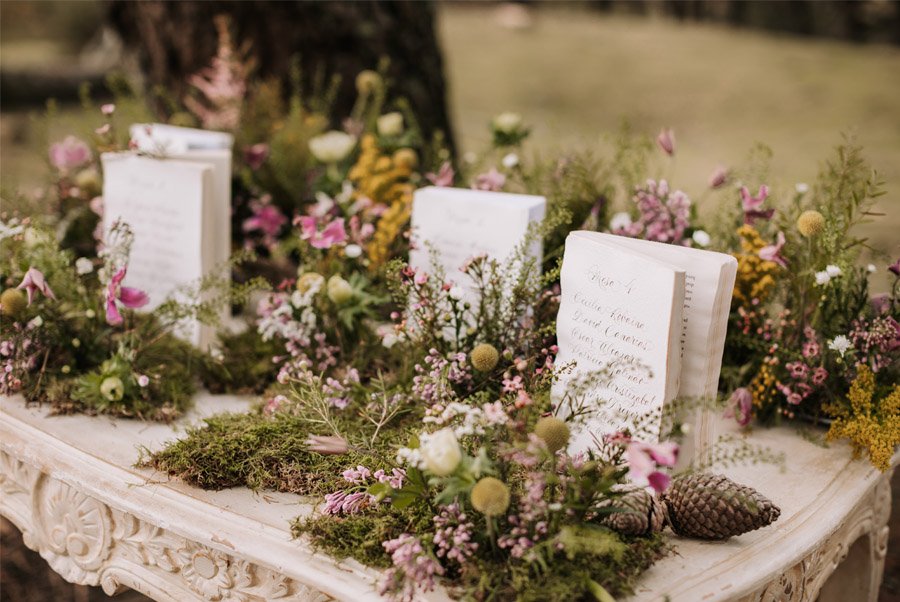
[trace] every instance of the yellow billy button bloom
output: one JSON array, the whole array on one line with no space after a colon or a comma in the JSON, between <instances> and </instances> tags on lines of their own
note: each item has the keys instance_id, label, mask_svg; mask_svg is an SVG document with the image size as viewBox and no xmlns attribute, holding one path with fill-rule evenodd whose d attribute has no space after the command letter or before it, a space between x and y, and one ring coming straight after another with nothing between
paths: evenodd
<instances>
[{"instance_id":1,"label":"yellow billy button bloom","mask_svg":"<svg viewBox=\"0 0 900 602\"><path fill-rule=\"evenodd\" d=\"M508 486L498 479L493 477L484 477L476 483L471 492L471 501L474 508L486 516L493 517L504 514L508 509L510 502L510 494Z\"/></svg>"},{"instance_id":2,"label":"yellow billy button bloom","mask_svg":"<svg viewBox=\"0 0 900 602\"><path fill-rule=\"evenodd\" d=\"M25 295L21 290L14 288L9 288L0 293L0 313L5 316L15 319L19 318L25 310L27 306L27 301Z\"/></svg>"},{"instance_id":3,"label":"yellow billy button bloom","mask_svg":"<svg viewBox=\"0 0 900 602\"><path fill-rule=\"evenodd\" d=\"M798 217L797 224L797 228L801 235L807 238L815 237L824 231L826 224L824 216L820 212L813 210L806 210Z\"/></svg>"},{"instance_id":4,"label":"yellow billy button bloom","mask_svg":"<svg viewBox=\"0 0 900 602\"><path fill-rule=\"evenodd\" d=\"M568 444L570 437L570 429L566 422L556 417L551 416L542 418L536 423L534 430L535 435L543 441L551 453L555 453L559 450L564 448Z\"/></svg>"},{"instance_id":5,"label":"yellow billy button bloom","mask_svg":"<svg viewBox=\"0 0 900 602\"><path fill-rule=\"evenodd\" d=\"M487 343L483 343L476 346L472 351L470 355L471 362L474 369L480 372L488 372L494 369L497 365L499 361L499 351L493 346Z\"/></svg>"}]
</instances>

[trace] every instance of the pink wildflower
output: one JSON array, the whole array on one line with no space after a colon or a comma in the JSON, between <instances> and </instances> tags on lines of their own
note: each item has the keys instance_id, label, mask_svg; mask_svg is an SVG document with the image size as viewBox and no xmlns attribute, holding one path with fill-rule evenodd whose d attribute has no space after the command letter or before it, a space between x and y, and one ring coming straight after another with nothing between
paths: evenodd
<instances>
[{"instance_id":1,"label":"pink wildflower","mask_svg":"<svg viewBox=\"0 0 900 602\"><path fill-rule=\"evenodd\" d=\"M312 247L319 249L327 249L334 245L346 241L347 235L344 225L344 218L333 219L320 233L317 229L317 223L315 218L310 216L302 216L295 219L295 223L301 227L301 238L308 241Z\"/></svg>"},{"instance_id":2,"label":"pink wildflower","mask_svg":"<svg viewBox=\"0 0 900 602\"><path fill-rule=\"evenodd\" d=\"M729 400L728 407L724 415L727 418L734 418L741 427L745 427L750 423L752 416L752 395L748 389L741 387L734 391Z\"/></svg>"},{"instance_id":3,"label":"pink wildflower","mask_svg":"<svg viewBox=\"0 0 900 602\"><path fill-rule=\"evenodd\" d=\"M670 156L674 155L675 145L675 139L673 130L669 128L663 128L655 140L661 150Z\"/></svg>"},{"instance_id":4,"label":"pink wildflower","mask_svg":"<svg viewBox=\"0 0 900 602\"><path fill-rule=\"evenodd\" d=\"M728 180L729 174L728 169L720 165L713 171L709 178L708 182L711 189L716 189L723 185Z\"/></svg>"},{"instance_id":5,"label":"pink wildflower","mask_svg":"<svg viewBox=\"0 0 900 602\"><path fill-rule=\"evenodd\" d=\"M58 169L65 170L76 168L88 162L91 156L90 150L87 144L74 136L68 136L61 142L57 142L51 145L49 151L49 158L52 165Z\"/></svg>"},{"instance_id":6,"label":"pink wildflower","mask_svg":"<svg viewBox=\"0 0 900 602\"><path fill-rule=\"evenodd\" d=\"M251 170L257 171L265 162L269 155L270 149L268 144L264 143L257 143L244 149L244 160Z\"/></svg>"},{"instance_id":7,"label":"pink wildflower","mask_svg":"<svg viewBox=\"0 0 900 602\"><path fill-rule=\"evenodd\" d=\"M425 174L426 179L431 182L434 186L447 187L452 186L455 178L455 173L450 162L446 161L441 166L437 174L430 172Z\"/></svg>"},{"instance_id":8,"label":"pink wildflower","mask_svg":"<svg viewBox=\"0 0 900 602\"><path fill-rule=\"evenodd\" d=\"M111 325L118 325L122 323L123 319L120 313L117 305L117 301L122 303L125 307L132 308L137 308L142 307L149 302L149 298L145 292L131 287L121 286L121 282L125 277L127 268L123 267L113 276L108 285L106 295L106 316L107 322Z\"/></svg>"},{"instance_id":9,"label":"pink wildflower","mask_svg":"<svg viewBox=\"0 0 900 602\"><path fill-rule=\"evenodd\" d=\"M253 215L243 221L242 228L244 232L260 231L267 239L272 240L276 237L287 220L278 207L269 203L261 202L252 205Z\"/></svg>"},{"instance_id":10,"label":"pink wildflower","mask_svg":"<svg viewBox=\"0 0 900 602\"><path fill-rule=\"evenodd\" d=\"M56 300L56 298L52 290L46 280L42 272L33 267L29 267L22 281L17 288L20 289L25 289L27 295L28 305L32 304L35 292L40 292L48 298Z\"/></svg>"},{"instance_id":11,"label":"pink wildflower","mask_svg":"<svg viewBox=\"0 0 900 602\"><path fill-rule=\"evenodd\" d=\"M786 241L783 232L778 232L777 241L775 244L764 247L758 251L758 256L762 259L768 261L772 261L783 267L787 268L787 262L781 253Z\"/></svg>"},{"instance_id":12,"label":"pink wildflower","mask_svg":"<svg viewBox=\"0 0 900 602\"><path fill-rule=\"evenodd\" d=\"M767 185L761 185L756 197L752 196L750 192L746 186L742 187L740 191L744 216L744 223L752 225L756 219L770 219L774 213L774 209L762 210L762 205L768 197L769 191Z\"/></svg>"},{"instance_id":13,"label":"pink wildflower","mask_svg":"<svg viewBox=\"0 0 900 602\"><path fill-rule=\"evenodd\" d=\"M478 175L472 187L477 190L489 191L500 192L506 182L506 176L495 169L497 168L491 168L488 172Z\"/></svg>"},{"instance_id":14,"label":"pink wildflower","mask_svg":"<svg viewBox=\"0 0 900 602\"><path fill-rule=\"evenodd\" d=\"M640 485L648 485L658 492L664 491L671 481L671 476L656 469L660 467L671 467L675 465L678 453L678 445L672 442L666 442L655 444L633 440L626 447L626 457L629 469L628 476L632 481Z\"/></svg>"}]
</instances>

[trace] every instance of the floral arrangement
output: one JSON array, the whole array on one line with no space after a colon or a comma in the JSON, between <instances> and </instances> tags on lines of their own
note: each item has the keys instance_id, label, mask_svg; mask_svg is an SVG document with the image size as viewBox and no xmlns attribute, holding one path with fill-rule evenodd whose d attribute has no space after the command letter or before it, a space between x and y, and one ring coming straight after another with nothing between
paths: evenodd
<instances>
[{"instance_id":1,"label":"floral arrangement","mask_svg":"<svg viewBox=\"0 0 900 602\"><path fill-rule=\"evenodd\" d=\"M135 99L120 85L116 102L99 107L104 121L90 136L92 145L72 136L50 146L53 186L40 202L50 216L28 207L3 215L1 392L52 403L56 411L83 411L171 420L186 409L198 379L210 390L259 393L261 401L248 413L213 416L160 451L145 450L143 462L205 488L248 486L321 496L320 513L294 522L294 530L329 552L387 569L380 592L401 601L441 584L463 598L604 599L630 591L636 577L666 549L660 528L684 529L677 513L692 511L693 487L727 492L738 485L701 473L672 480L680 424L667 416L662 439L652 438L642 421L576 455L566 451L571 427L595 409L580 404L577 390L555 405L548 391L563 367L554 365L559 265L566 233L578 228L733 253L739 262L720 388L728 412L742 424L801 418L830 420L829 439L845 438L883 470L900 441L899 263L886 266L895 276L891 294L870 299L867 282L878 266L859 267L862 244L851 231L881 192L858 147L846 142L812 188L799 187L777 206L756 153L748 170L717 168L706 191L721 208L716 221L702 224L690 196L661 177L660 164L676 153L675 135L666 129L653 141L625 129L612 138L608 155L584 152L544 158L524 154L529 128L518 113L501 113L490 123L490 148L455 164L439 139L424 142L405 102L391 98L383 70L361 72L356 79L357 101L349 116L331 116L334 81L302 94L296 72L289 92L276 80L256 81L245 54L234 49L226 22L219 22L221 46L210 67L191 78L192 94L171 104L170 123L228 130L235 135L233 248L248 253L231 267L240 287L212 279L197 287L232 288L229 299L248 318L245 332L221 331L217 350L200 353L172 335L179 319L216 315L209 303L164 303L152 312L133 312L149 301L143 293L123 286L130 246L130 229L121 223L101 243L102 182L97 153L129 146L116 125L134 110ZM454 274L406 265L413 192L424 184L543 194L548 200L548 217L527 236L510 266L474 255ZM737 521L691 535L724 538L777 519L777 507L741 489L734 498L754 501L731 510ZM745 444L724 458L772 459ZM544 245L542 266L524 252L537 237Z\"/></svg>"}]
</instances>

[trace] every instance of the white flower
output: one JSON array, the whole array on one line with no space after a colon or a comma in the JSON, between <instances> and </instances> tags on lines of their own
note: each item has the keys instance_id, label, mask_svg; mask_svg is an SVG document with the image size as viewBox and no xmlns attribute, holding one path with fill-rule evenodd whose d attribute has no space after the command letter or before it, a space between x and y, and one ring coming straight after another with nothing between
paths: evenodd
<instances>
[{"instance_id":1,"label":"white flower","mask_svg":"<svg viewBox=\"0 0 900 602\"><path fill-rule=\"evenodd\" d=\"M815 280L817 285L824 286L830 282L831 278L827 271L821 271L815 273Z\"/></svg>"},{"instance_id":2,"label":"white flower","mask_svg":"<svg viewBox=\"0 0 900 602\"><path fill-rule=\"evenodd\" d=\"M449 289L448 294L451 298L455 300L459 300L463 298L464 294L464 289L456 284Z\"/></svg>"},{"instance_id":3,"label":"white flower","mask_svg":"<svg viewBox=\"0 0 900 602\"><path fill-rule=\"evenodd\" d=\"M493 127L498 131L507 134L511 134L517 131L522 126L522 117L519 113L511 112L504 112L493 118Z\"/></svg>"},{"instance_id":4,"label":"white flower","mask_svg":"<svg viewBox=\"0 0 900 602\"><path fill-rule=\"evenodd\" d=\"M356 143L356 138L338 130L333 130L312 138L309 142L309 148L314 157L323 163L336 163L347 157L354 147Z\"/></svg>"},{"instance_id":5,"label":"white flower","mask_svg":"<svg viewBox=\"0 0 900 602\"><path fill-rule=\"evenodd\" d=\"M350 244L345 247L344 252L347 258L358 258L362 253L362 249L360 245L354 244Z\"/></svg>"},{"instance_id":6,"label":"white flower","mask_svg":"<svg viewBox=\"0 0 900 602\"><path fill-rule=\"evenodd\" d=\"M92 319L96 317L96 313L93 309L89 309L85 311L85 317L89 319Z\"/></svg>"},{"instance_id":7,"label":"white flower","mask_svg":"<svg viewBox=\"0 0 900 602\"><path fill-rule=\"evenodd\" d=\"M29 322L28 321L27 327L32 328L38 328L42 326L44 322L42 317L41 316L37 316L34 318Z\"/></svg>"},{"instance_id":8,"label":"white flower","mask_svg":"<svg viewBox=\"0 0 900 602\"><path fill-rule=\"evenodd\" d=\"M463 154L463 161L468 164L474 164L477 160L477 156L473 151L469 151Z\"/></svg>"},{"instance_id":9,"label":"white flower","mask_svg":"<svg viewBox=\"0 0 900 602\"><path fill-rule=\"evenodd\" d=\"M24 230L24 226L20 225L14 220L11 220L7 223L0 221L0 240L12 237L22 233Z\"/></svg>"},{"instance_id":10,"label":"white flower","mask_svg":"<svg viewBox=\"0 0 900 602\"><path fill-rule=\"evenodd\" d=\"M878 270L877 269L875 265L870 263L867 267L867 271L870 273L874 273Z\"/></svg>"},{"instance_id":11,"label":"white flower","mask_svg":"<svg viewBox=\"0 0 900 602\"><path fill-rule=\"evenodd\" d=\"M423 435L420 439L422 440L420 451L423 462L428 471L437 476L447 476L453 473L462 459L462 453L457 438L452 429L445 428L427 436Z\"/></svg>"},{"instance_id":12,"label":"white flower","mask_svg":"<svg viewBox=\"0 0 900 602\"><path fill-rule=\"evenodd\" d=\"M516 167L519 163L519 156L515 153L509 153L503 157L502 162L503 166L509 169Z\"/></svg>"},{"instance_id":13,"label":"white flower","mask_svg":"<svg viewBox=\"0 0 900 602\"><path fill-rule=\"evenodd\" d=\"M94 269L92 261L90 259L83 257L77 259L75 263L76 271L79 275L83 275L91 273Z\"/></svg>"},{"instance_id":14,"label":"white flower","mask_svg":"<svg viewBox=\"0 0 900 602\"><path fill-rule=\"evenodd\" d=\"M852 344L848 338L844 335L838 335L831 341L828 344L829 349L838 352L842 358L848 350L852 348Z\"/></svg>"},{"instance_id":15,"label":"white flower","mask_svg":"<svg viewBox=\"0 0 900 602\"><path fill-rule=\"evenodd\" d=\"M837 265L827 265L825 270L831 278L835 278L841 275L842 271Z\"/></svg>"},{"instance_id":16,"label":"white flower","mask_svg":"<svg viewBox=\"0 0 900 602\"><path fill-rule=\"evenodd\" d=\"M614 231L622 229L627 227L632 224L632 220L630 215L626 212L620 212L613 215L611 219L609 224L610 230Z\"/></svg>"},{"instance_id":17,"label":"white flower","mask_svg":"<svg viewBox=\"0 0 900 602\"><path fill-rule=\"evenodd\" d=\"M383 136L399 136L403 131L403 115L399 112L391 112L378 117L376 121L376 125L378 133Z\"/></svg>"},{"instance_id":18,"label":"white flower","mask_svg":"<svg viewBox=\"0 0 900 602\"><path fill-rule=\"evenodd\" d=\"M710 235L706 232L702 230L697 230L693 232L692 238L695 243L701 247L706 247L710 244L711 240Z\"/></svg>"},{"instance_id":19,"label":"white flower","mask_svg":"<svg viewBox=\"0 0 900 602\"><path fill-rule=\"evenodd\" d=\"M137 381L138 385L141 387L145 387L149 384L150 380L148 376L143 374L138 376Z\"/></svg>"},{"instance_id":20,"label":"white flower","mask_svg":"<svg viewBox=\"0 0 900 602\"><path fill-rule=\"evenodd\" d=\"M808 192L809 188L808 184L802 182L795 184L795 190L800 194L804 194Z\"/></svg>"}]
</instances>

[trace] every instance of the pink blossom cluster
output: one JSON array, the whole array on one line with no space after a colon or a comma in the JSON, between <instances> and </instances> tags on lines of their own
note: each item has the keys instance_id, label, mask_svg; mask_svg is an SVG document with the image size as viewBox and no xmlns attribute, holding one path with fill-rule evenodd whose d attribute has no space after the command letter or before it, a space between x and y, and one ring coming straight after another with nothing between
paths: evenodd
<instances>
[{"instance_id":1,"label":"pink blossom cluster","mask_svg":"<svg viewBox=\"0 0 900 602\"><path fill-rule=\"evenodd\" d=\"M432 348L424 359L424 365L418 362L414 367L415 374L411 392L413 397L429 405L440 404L444 405L459 398L453 386L467 386L472 380L471 366L467 363L467 355L461 352L450 353L444 358L437 349Z\"/></svg>"},{"instance_id":2,"label":"pink blossom cluster","mask_svg":"<svg viewBox=\"0 0 900 602\"><path fill-rule=\"evenodd\" d=\"M857 358L859 362L868 364L873 372L877 372L900 359L900 324L892 316L879 316L870 321L864 318L853 320L849 338L858 354Z\"/></svg>"},{"instance_id":3,"label":"pink blossom cluster","mask_svg":"<svg viewBox=\"0 0 900 602\"><path fill-rule=\"evenodd\" d=\"M516 511L508 516L509 530L498 538L498 546L503 549L508 549L512 558L524 558L533 547L547 536L549 522L549 502L545 499L546 485L546 480L543 472L536 470L527 473L524 485L524 494L518 498L518 505Z\"/></svg>"},{"instance_id":4,"label":"pink blossom cluster","mask_svg":"<svg viewBox=\"0 0 900 602\"><path fill-rule=\"evenodd\" d=\"M271 249L277 242L277 238L283 227L288 222L287 218L276 205L272 204L270 195L265 195L257 200L252 200L249 204L252 215L242 223L242 229L245 234L259 233L262 237L261 241L264 246ZM245 240L245 246L251 246L252 242L248 236Z\"/></svg>"},{"instance_id":5,"label":"pink blossom cluster","mask_svg":"<svg viewBox=\"0 0 900 602\"><path fill-rule=\"evenodd\" d=\"M801 348L802 352L802 359L786 363L784 367L788 373L788 382L777 381L776 386L790 404L798 405L819 387L825 384L829 375L827 369L820 365L822 360L817 335L814 329L808 326L804 330L804 336L805 340Z\"/></svg>"},{"instance_id":6,"label":"pink blossom cluster","mask_svg":"<svg viewBox=\"0 0 900 602\"><path fill-rule=\"evenodd\" d=\"M393 567L386 571L379 585L378 594L387 596L391 599L400 602L410 602L414 599L417 590L432 591L435 586L435 577L444 575L444 569L436 559L424 549L420 540L412 535L405 533L396 538L382 543L383 547L391 556Z\"/></svg>"},{"instance_id":7,"label":"pink blossom cluster","mask_svg":"<svg viewBox=\"0 0 900 602\"><path fill-rule=\"evenodd\" d=\"M438 558L446 558L462 565L466 563L470 557L474 555L480 545L472 540L474 529L474 524L468 520L467 515L462 511L457 503L448 505L441 507L439 514L433 517L433 521L436 531L433 537L433 542L436 547L436 554Z\"/></svg>"},{"instance_id":8,"label":"pink blossom cluster","mask_svg":"<svg viewBox=\"0 0 900 602\"><path fill-rule=\"evenodd\" d=\"M11 335L10 337L0 341L0 395L11 395L21 390L23 384L21 377L37 367L40 351L36 339L32 337L31 327L15 323L4 325L4 334Z\"/></svg>"},{"instance_id":9,"label":"pink blossom cluster","mask_svg":"<svg viewBox=\"0 0 900 602\"><path fill-rule=\"evenodd\" d=\"M655 181L649 178L644 187L637 189L634 197L639 213L638 219L632 223L618 227L612 232L615 234L655 241L690 246L693 242L686 232L690 225L690 214L691 202L686 193L680 190L671 191L666 180Z\"/></svg>"},{"instance_id":10,"label":"pink blossom cluster","mask_svg":"<svg viewBox=\"0 0 900 602\"><path fill-rule=\"evenodd\" d=\"M232 46L226 23L220 21L217 25L219 32L219 43L217 53L208 67L189 77L188 82L204 97L204 103L191 96L184 97L184 105L200 119L204 128L216 130L235 130L239 126L241 106L246 93L246 67L236 56Z\"/></svg>"},{"instance_id":11,"label":"pink blossom cluster","mask_svg":"<svg viewBox=\"0 0 900 602\"><path fill-rule=\"evenodd\" d=\"M407 473L401 468L393 468L390 474L381 469L374 472L362 465L358 465L342 472L342 479L356 486L350 489L336 491L325 495L325 505L322 513L329 515L356 514L377 503L378 499L367 492L369 485L376 483L385 483L394 489L401 489Z\"/></svg>"},{"instance_id":12,"label":"pink blossom cluster","mask_svg":"<svg viewBox=\"0 0 900 602\"><path fill-rule=\"evenodd\" d=\"M334 407L338 409L343 409L347 407L351 400L349 396L349 392L353 385L360 383L359 371L355 368L350 368L341 380L331 377L327 377L324 382L322 388L328 402Z\"/></svg>"}]
</instances>

